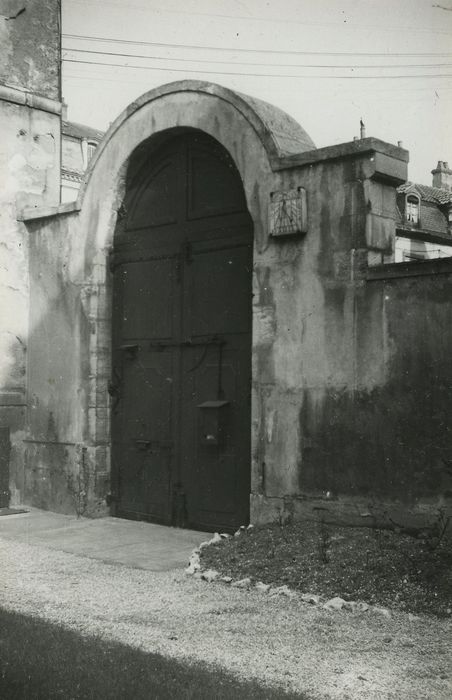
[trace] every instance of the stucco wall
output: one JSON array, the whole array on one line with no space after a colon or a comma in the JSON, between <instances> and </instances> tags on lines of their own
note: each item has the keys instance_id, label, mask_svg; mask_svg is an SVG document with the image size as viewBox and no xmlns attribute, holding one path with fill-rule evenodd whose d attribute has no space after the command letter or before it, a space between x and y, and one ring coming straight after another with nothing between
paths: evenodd
<instances>
[{"instance_id":1,"label":"stucco wall","mask_svg":"<svg viewBox=\"0 0 452 700\"><path fill-rule=\"evenodd\" d=\"M256 256L254 312L255 324L255 418L259 431L253 455L254 476L252 501L256 519L276 517L295 498L295 510L305 498L322 498L327 492L345 495L366 493L360 487L362 466L359 443L350 443L350 424L353 420L353 402L358 390L366 395L386 383L388 376L387 357L381 344L385 331L382 317L375 314L379 302L371 298L359 314L360 299L367 296L365 273L370 255L390 251L395 228L395 190L375 168L375 154L355 155L350 151L342 157L281 171L284 190L299 186L306 188L308 207L308 234L301 240L269 241L266 252ZM346 410L342 418L342 431L335 426L331 414L331 403L345 396ZM366 425L361 439L369 443L371 425ZM384 497L395 495L388 483ZM343 435L343 443L337 444L336 431ZM383 198L385 223L381 226ZM390 172L394 175L392 164L388 164Z\"/></svg>"},{"instance_id":2,"label":"stucco wall","mask_svg":"<svg viewBox=\"0 0 452 700\"><path fill-rule=\"evenodd\" d=\"M395 232L395 186L406 176L407 153L372 139L297 156L271 155L260 133L236 104L215 93L180 89L134 104L112 128L92 163L88 183L74 212L28 223L33 243L30 353L37 371L30 372L29 389L31 397L27 499L60 511L74 508L68 482L84 470L92 513L99 513L109 486L109 404L107 385L110 372L110 281L108 259L118 209L122 201L124 176L130 155L144 139L173 128L190 127L205 131L225 146L238 165L254 224L252 456L252 520L271 519L288 510L302 513L305 503L318 503L338 496L413 502L422 498L437 499L445 489L438 470L450 447L444 417L447 410L447 384L452 370L448 359L447 296L450 275L381 279L379 269L367 265L392 255ZM303 187L307 193L308 228L307 235L277 240L269 237L268 207L270 192ZM434 449L426 451L426 435Z\"/></svg>"},{"instance_id":3,"label":"stucco wall","mask_svg":"<svg viewBox=\"0 0 452 700\"><path fill-rule=\"evenodd\" d=\"M0 423L10 428L12 445L10 470L11 474L11 488L13 499L19 502L23 485L23 444L26 397L26 376L29 310L28 249L29 236L24 224L17 221L17 212L20 206L59 202L59 115L0 100L0 129L2 136L0 147L0 305L2 316L0 335L0 352L2 359L0 373Z\"/></svg>"},{"instance_id":4,"label":"stucco wall","mask_svg":"<svg viewBox=\"0 0 452 700\"><path fill-rule=\"evenodd\" d=\"M35 94L56 100L60 100L60 0L0 0L0 83L27 90Z\"/></svg>"},{"instance_id":5,"label":"stucco wall","mask_svg":"<svg viewBox=\"0 0 452 700\"><path fill-rule=\"evenodd\" d=\"M13 502L19 502L23 498L24 477L24 444L26 417L27 358L29 322L28 232L24 224L17 221L17 212L24 206L39 206L58 203L59 198L60 147L59 60L59 3L55 0L43 1L21 2L0 2L0 282L0 307L1 317L0 340L0 427L9 428L12 445L10 464L10 486Z\"/></svg>"},{"instance_id":6,"label":"stucco wall","mask_svg":"<svg viewBox=\"0 0 452 700\"><path fill-rule=\"evenodd\" d=\"M96 405L96 399L90 395L90 339L95 330L90 325L90 305L98 290L93 285L83 286L71 275L69 262L73 257L77 233L75 217L68 214L57 219L49 219L44 226L30 226L30 283L32 291L30 299L30 317L29 354L30 358L28 384L29 416L26 442L27 464L24 494L25 501L40 507L66 512L74 512L77 498L90 488L91 506L93 511L94 487L86 476L92 452L85 448L90 445L89 424L90 405Z\"/></svg>"}]
</instances>

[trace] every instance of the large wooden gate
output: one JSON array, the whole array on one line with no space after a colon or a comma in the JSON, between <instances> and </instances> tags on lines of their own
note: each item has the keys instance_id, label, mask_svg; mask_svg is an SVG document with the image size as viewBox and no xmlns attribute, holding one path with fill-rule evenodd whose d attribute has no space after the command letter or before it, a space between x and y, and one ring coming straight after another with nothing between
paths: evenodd
<instances>
[{"instance_id":1,"label":"large wooden gate","mask_svg":"<svg viewBox=\"0 0 452 700\"><path fill-rule=\"evenodd\" d=\"M239 174L230 157L216 141L195 131L172 138L152 151L144 147L130 165L125 198L115 234L113 262L113 373L110 391L112 398L112 465L114 514L203 530L230 529L247 522L249 515L250 465L251 317L252 227Z\"/></svg>"}]
</instances>

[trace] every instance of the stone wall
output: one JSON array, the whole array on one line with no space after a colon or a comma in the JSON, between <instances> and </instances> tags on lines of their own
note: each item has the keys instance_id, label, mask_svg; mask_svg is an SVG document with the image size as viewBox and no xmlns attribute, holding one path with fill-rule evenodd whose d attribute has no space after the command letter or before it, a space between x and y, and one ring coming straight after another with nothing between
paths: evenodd
<instances>
[{"instance_id":1,"label":"stone wall","mask_svg":"<svg viewBox=\"0 0 452 700\"><path fill-rule=\"evenodd\" d=\"M407 152L372 138L323 149L313 149L309 137L283 138L279 142L305 144L305 153L279 151L272 133L244 97L210 84L181 83L151 92L133 105L114 123L91 164L87 185L75 206L25 214L33 249L30 258L32 274L30 356L34 370L29 376L30 406L26 499L52 509L71 510L73 478L87 478L90 513L101 513L109 487L109 400L107 390L111 357L109 253L129 157L144 139L169 135L169 129L197 128L213 136L229 151L241 174L255 233L253 285L253 391L252 400L251 511L253 521L264 521L290 513L300 516L337 502L365 517L374 503L438 504L447 486L441 474L444 460L452 459L446 417L452 368L448 358L450 268L410 266L403 276L401 266L375 265L393 255L396 186L406 178ZM269 236L270 193L300 188L307 194L307 232L278 240ZM285 123L278 116L270 120L280 135Z\"/></svg>"},{"instance_id":2,"label":"stone wall","mask_svg":"<svg viewBox=\"0 0 452 700\"><path fill-rule=\"evenodd\" d=\"M0 427L9 430L12 447L10 461L10 488L14 502L18 502L23 498L24 480L24 443L26 420L27 357L29 326L29 278L28 274L29 254L28 248L29 234L24 224L17 221L17 212L24 206L38 206L59 202L60 146L59 9L59 2L34 0L30 2L4 2L0 3L0 225L0 306L2 318L0 333Z\"/></svg>"},{"instance_id":3,"label":"stone wall","mask_svg":"<svg viewBox=\"0 0 452 700\"><path fill-rule=\"evenodd\" d=\"M6 85L60 102L61 89L60 76L60 33L61 27L60 0L0 0L0 84Z\"/></svg>"}]
</instances>

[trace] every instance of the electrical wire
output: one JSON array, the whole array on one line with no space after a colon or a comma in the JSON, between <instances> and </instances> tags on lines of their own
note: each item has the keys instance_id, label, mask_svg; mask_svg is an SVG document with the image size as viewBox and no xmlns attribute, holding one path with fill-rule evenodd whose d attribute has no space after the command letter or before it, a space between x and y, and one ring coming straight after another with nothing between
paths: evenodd
<instances>
[{"instance_id":1,"label":"electrical wire","mask_svg":"<svg viewBox=\"0 0 452 700\"><path fill-rule=\"evenodd\" d=\"M335 65L327 64L272 64L261 62L234 62L214 59L188 58L155 56L104 51L63 47L64 51L79 53L130 58L141 58L155 60L196 63L207 63L210 65L213 63L227 65L241 65L269 67L296 68L324 68L333 69L337 68L354 69L365 69L420 68L435 68L452 67L452 63L426 64L380 64L382 65L348 64Z\"/></svg>"},{"instance_id":2,"label":"electrical wire","mask_svg":"<svg viewBox=\"0 0 452 700\"><path fill-rule=\"evenodd\" d=\"M452 73L446 74L401 75L369 75L365 76L351 75L332 75L328 76L324 75L299 75L275 73L267 74L263 73L241 72L222 71L196 70L181 68L170 68L151 66L144 66L112 63L63 58L62 60L67 63L124 68L129 68L137 70L149 70L169 72L180 72L187 73L238 76L285 78L322 79L349 79L362 80L375 79L379 80L388 79L405 79L444 78L452 78Z\"/></svg>"},{"instance_id":3,"label":"electrical wire","mask_svg":"<svg viewBox=\"0 0 452 700\"><path fill-rule=\"evenodd\" d=\"M75 39L79 40L101 42L125 44L141 46L149 46L165 48L172 48L189 49L211 51L226 51L240 53L255 53L281 55L291 55L340 56L395 57L429 57L452 56L452 52L418 53L404 53L396 52L392 53L350 52L344 52L312 51L260 49L208 46L173 43L152 42L148 41L127 40L123 39L91 36L86 35L68 34L63 33L63 38Z\"/></svg>"},{"instance_id":4,"label":"electrical wire","mask_svg":"<svg viewBox=\"0 0 452 700\"><path fill-rule=\"evenodd\" d=\"M424 102L428 99L429 103L433 98L432 92L433 88L429 87L419 88L389 88L391 87L379 88L374 87L370 88L361 88L361 91L375 93L390 93L390 97L386 98L383 96L379 98L380 102L390 105L397 103L411 104ZM136 85L149 87L149 82L146 78L135 80L128 77L121 78L117 76L113 78L90 73L88 74L73 74L65 73L64 80L96 81L91 87L95 89L95 85L99 82L116 84L121 83L125 85ZM324 90L317 88L306 88L306 94L315 96L326 93L331 96L331 88L324 83ZM451 101L452 95L442 93L452 91L452 86L438 88L441 93L441 104ZM422 95L412 96L412 92L427 93ZM345 94L346 87L340 90ZM407 93L405 96L400 93ZM86 87L90 90L90 85ZM394 96L392 93L398 93Z\"/></svg>"}]
</instances>

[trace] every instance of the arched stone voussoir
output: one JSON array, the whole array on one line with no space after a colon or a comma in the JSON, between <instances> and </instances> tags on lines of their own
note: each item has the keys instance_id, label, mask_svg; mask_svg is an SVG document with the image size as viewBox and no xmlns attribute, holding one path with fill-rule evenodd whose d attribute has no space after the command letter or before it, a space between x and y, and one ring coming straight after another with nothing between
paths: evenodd
<instances>
[{"instance_id":1,"label":"arched stone voussoir","mask_svg":"<svg viewBox=\"0 0 452 700\"><path fill-rule=\"evenodd\" d=\"M196 128L213 136L228 150L235 160L246 186L246 167L255 169L261 159L255 151L261 150L270 172L282 157L315 149L315 145L303 128L291 117L275 106L216 84L202 81L187 80L174 82L150 90L129 105L110 126L93 158L79 193L77 204L81 207L101 162L107 152L116 152L116 172L141 142L159 132L173 128Z\"/></svg>"}]
</instances>

